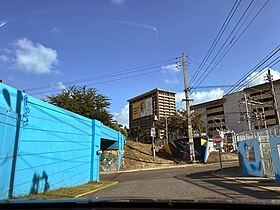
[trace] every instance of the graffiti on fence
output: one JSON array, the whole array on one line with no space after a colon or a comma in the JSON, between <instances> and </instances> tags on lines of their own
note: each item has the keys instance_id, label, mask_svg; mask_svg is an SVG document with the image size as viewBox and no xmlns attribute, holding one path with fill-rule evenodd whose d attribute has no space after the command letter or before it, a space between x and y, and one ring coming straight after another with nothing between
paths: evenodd
<instances>
[{"instance_id":1,"label":"graffiti on fence","mask_svg":"<svg viewBox=\"0 0 280 210\"><path fill-rule=\"evenodd\" d=\"M28 106L28 97L29 96L25 95L23 101L23 120L22 118L23 123L23 127L27 126L28 124L28 122L30 110Z\"/></svg>"},{"instance_id":2,"label":"graffiti on fence","mask_svg":"<svg viewBox=\"0 0 280 210\"><path fill-rule=\"evenodd\" d=\"M103 171L107 171L116 170L118 169L118 151L116 150L103 150L100 156L100 166Z\"/></svg>"},{"instance_id":3,"label":"graffiti on fence","mask_svg":"<svg viewBox=\"0 0 280 210\"><path fill-rule=\"evenodd\" d=\"M256 160L255 157L254 146L249 146L251 147L246 146L246 156L248 160L248 161L253 162L257 161Z\"/></svg>"}]
</instances>

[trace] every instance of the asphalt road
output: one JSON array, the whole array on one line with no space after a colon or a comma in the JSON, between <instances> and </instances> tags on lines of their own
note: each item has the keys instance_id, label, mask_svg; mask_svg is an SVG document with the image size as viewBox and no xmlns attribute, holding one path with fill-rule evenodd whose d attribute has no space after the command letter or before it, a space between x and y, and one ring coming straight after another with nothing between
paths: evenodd
<instances>
[{"instance_id":1,"label":"asphalt road","mask_svg":"<svg viewBox=\"0 0 280 210\"><path fill-rule=\"evenodd\" d=\"M271 199L280 200L280 195L276 193L233 181L231 181L215 176L212 172L217 169L219 169L219 164L206 165L203 164L199 165L193 165L183 168L170 169L150 171L127 173L105 174L101 175L101 181L111 180L120 182L116 185L87 196L91 198L116 198L133 199L137 198L148 199L168 199L203 200L219 201L223 200L232 201L248 201L252 202L267 201L271 201ZM223 168L230 167L234 167L238 166L238 162L228 162L223 164Z\"/></svg>"}]
</instances>

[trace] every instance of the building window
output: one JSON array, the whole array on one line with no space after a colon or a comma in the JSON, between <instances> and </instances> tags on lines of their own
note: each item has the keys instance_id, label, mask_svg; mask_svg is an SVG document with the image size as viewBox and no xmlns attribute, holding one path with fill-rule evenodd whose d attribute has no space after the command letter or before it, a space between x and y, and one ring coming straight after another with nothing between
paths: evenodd
<instances>
[{"instance_id":1,"label":"building window","mask_svg":"<svg viewBox=\"0 0 280 210\"><path fill-rule=\"evenodd\" d=\"M206 108L208 110L210 110L218 108L223 107L223 104L219 105Z\"/></svg>"},{"instance_id":2,"label":"building window","mask_svg":"<svg viewBox=\"0 0 280 210\"><path fill-rule=\"evenodd\" d=\"M224 111L219 111L221 112L216 112L209 114L207 114L207 117L216 116L216 115L220 115L224 114Z\"/></svg>"}]
</instances>

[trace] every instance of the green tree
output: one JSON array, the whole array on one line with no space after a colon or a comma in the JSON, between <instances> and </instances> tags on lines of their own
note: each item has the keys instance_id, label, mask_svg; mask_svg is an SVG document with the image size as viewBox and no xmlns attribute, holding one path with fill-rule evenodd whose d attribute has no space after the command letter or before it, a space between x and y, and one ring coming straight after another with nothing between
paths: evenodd
<instances>
[{"instance_id":1,"label":"green tree","mask_svg":"<svg viewBox=\"0 0 280 210\"><path fill-rule=\"evenodd\" d=\"M95 119L101 121L105 125L112 127L113 125L112 120L112 116L107 110L110 105L109 98L101 94L99 94L95 88L88 88L85 86L82 87L74 85L67 90L62 90L62 92L56 95L52 95L47 97L47 102L55 105L83 116L91 119Z\"/></svg>"},{"instance_id":2,"label":"green tree","mask_svg":"<svg viewBox=\"0 0 280 210\"><path fill-rule=\"evenodd\" d=\"M205 129L205 125L204 127L203 122L201 119L201 115L195 112L193 112L191 118L191 120L193 131L197 131L200 135Z\"/></svg>"},{"instance_id":3,"label":"green tree","mask_svg":"<svg viewBox=\"0 0 280 210\"><path fill-rule=\"evenodd\" d=\"M126 127L123 128L122 127L120 132L127 138L128 138L128 131Z\"/></svg>"},{"instance_id":4,"label":"green tree","mask_svg":"<svg viewBox=\"0 0 280 210\"><path fill-rule=\"evenodd\" d=\"M141 137L142 131L142 130L140 126L138 126L131 129L131 137L135 138L136 142L140 141L139 140L140 135Z\"/></svg>"},{"instance_id":5,"label":"green tree","mask_svg":"<svg viewBox=\"0 0 280 210\"><path fill-rule=\"evenodd\" d=\"M169 115L167 119L168 129L168 133L171 135L175 135L176 132L179 132L180 135L187 136L188 126L188 119L187 112L184 110L177 110L175 114L170 116ZM193 130L199 132L200 134L203 128L203 123L199 114L194 112L191 115L191 119ZM163 116L158 122L157 120L156 125L159 129L164 130L166 129L166 120Z\"/></svg>"}]
</instances>

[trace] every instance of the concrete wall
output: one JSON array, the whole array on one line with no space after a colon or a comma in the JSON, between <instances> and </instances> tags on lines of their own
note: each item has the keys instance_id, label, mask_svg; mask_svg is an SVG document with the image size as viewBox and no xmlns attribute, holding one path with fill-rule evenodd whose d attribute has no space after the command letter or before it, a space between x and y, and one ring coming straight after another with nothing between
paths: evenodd
<instances>
[{"instance_id":1,"label":"concrete wall","mask_svg":"<svg viewBox=\"0 0 280 210\"><path fill-rule=\"evenodd\" d=\"M196 112L201 115L201 120L202 120L204 125L206 126L207 124L207 118L206 107L203 107L199 108L195 108L195 112Z\"/></svg>"},{"instance_id":2,"label":"concrete wall","mask_svg":"<svg viewBox=\"0 0 280 210\"><path fill-rule=\"evenodd\" d=\"M280 84L275 82L274 83L274 87L275 91L276 99L278 106L278 110L280 113Z\"/></svg>"},{"instance_id":3,"label":"concrete wall","mask_svg":"<svg viewBox=\"0 0 280 210\"><path fill-rule=\"evenodd\" d=\"M243 94L239 92L231 94L223 96L226 99L224 103L224 108L225 124L230 128L228 129L233 130L237 133L241 132L242 131L241 124L237 122L240 122L240 113L239 106L240 94Z\"/></svg>"},{"instance_id":4,"label":"concrete wall","mask_svg":"<svg viewBox=\"0 0 280 210\"><path fill-rule=\"evenodd\" d=\"M238 152L239 159L241 168L243 173L261 177L264 175L262 163L260 155L260 152L259 143L257 139L254 139L250 140L245 140L237 142ZM249 152L250 148L253 148L254 151ZM254 157L253 159L252 157L253 155Z\"/></svg>"},{"instance_id":5,"label":"concrete wall","mask_svg":"<svg viewBox=\"0 0 280 210\"><path fill-rule=\"evenodd\" d=\"M125 142L125 137L119 132L105 126L99 121L89 119L29 96L22 92L3 84L0 84L0 179L0 199L6 198L10 195L15 196L25 194L41 192L46 190L83 184L91 180L99 180L99 156L96 151L100 150L101 139L105 139L113 142L110 149L122 150Z\"/></svg>"}]
</instances>

